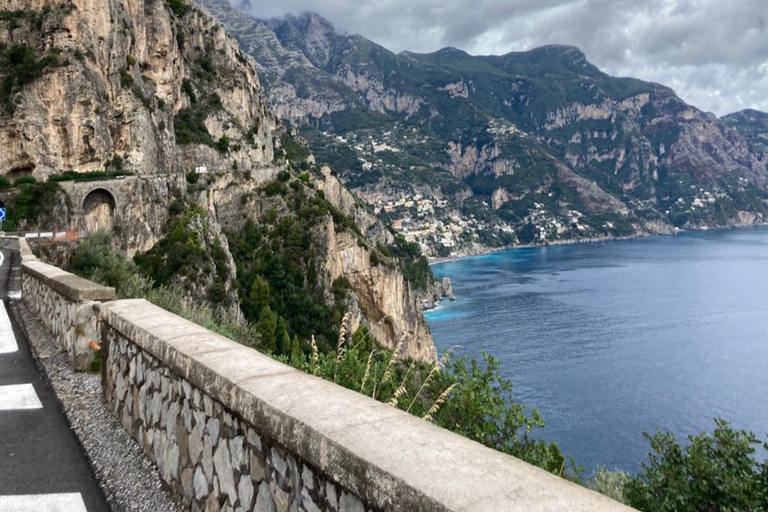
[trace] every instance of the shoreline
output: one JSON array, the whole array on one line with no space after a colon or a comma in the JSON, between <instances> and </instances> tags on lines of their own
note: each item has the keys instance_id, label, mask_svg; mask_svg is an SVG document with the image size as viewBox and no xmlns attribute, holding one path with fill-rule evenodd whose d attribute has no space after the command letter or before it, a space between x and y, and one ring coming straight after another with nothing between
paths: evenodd
<instances>
[{"instance_id":1,"label":"shoreline","mask_svg":"<svg viewBox=\"0 0 768 512\"><path fill-rule=\"evenodd\" d=\"M476 253L428 259L429 266L475 257L488 255L500 252L531 248L543 248L551 246L586 244L598 242L619 241L635 240L657 236L676 236L682 233L722 230L768 227L768 222L766 223L738 225L715 227L706 227L687 229L676 228L675 231L668 233L639 233L631 235L618 237L611 236L597 237L586 239L579 239L557 240L549 242L545 244L525 244L509 246L501 248L490 248Z\"/></svg>"},{"instance_id":2,"label":"shoreline","mask_svg":"<svg viewBox=\"0 0 768 512\"><path fill-rule=\"evenodd\" d=\"M543 248L551 246L586 244L598 242L631 240L656 236L675 236L680 233L687 231L699 231L697 230L680 230L672 233L639 234L621 237L614 237L610 236L582 239L557 240L543 244L524 244L508 246L500 248L490 248L476 253L428 259L428 264L431 266L454 261L493 254L501 252L532 248Z\"/></svg>"}]
</instances>

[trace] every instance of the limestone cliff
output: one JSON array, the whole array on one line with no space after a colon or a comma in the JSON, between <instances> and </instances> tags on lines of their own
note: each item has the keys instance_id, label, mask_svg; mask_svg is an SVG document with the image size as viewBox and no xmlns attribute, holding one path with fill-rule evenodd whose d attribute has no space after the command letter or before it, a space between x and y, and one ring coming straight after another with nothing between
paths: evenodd
<instances>
[{"instance_id":1,"label":"limestone cliff","mask_svg":"<svg viewBox=\"0 0 768 512\"><path fill-rule=\"evenodd\" d=\"M401 356L422 360L435 360L436 350L428 326L420 310L415 294L394 261L382 254L377 247L392 242L392 235L379 220L364 210L354 198L327 169L316 168L309 182L284 173L279 176L284 180L267 183L243 182L232 176L215 182L205 191L205 200L221 225L230 233L242 232L250 220L260 230L256 236L272 241L254 248L246 260L237 263L248 274L255 264L269 266L268 260L275 258L285 262L287 254L298 249L285 247L291 239L305 239L297 246L304 247L305 257L296 263L304 274L313 276L302 283L314 297L321 297L325 304L335 303L346 313L351 313L351 332L363 325L367 326L376 340L385 347L393 349L402 341ZM343 297L338 297L340 282L349 283L341 291ZM286 225L289 233L277 235Z\"/></svg>"},{"instance_id":2,"label":"limestone cliff","mask_svg":"<svg viewBox=\"0 0 768 512\"><path fill-rule=\"evenodd\" d=\"M3 98L2 122L0 126L0 174L12 179L29 174L40 180L69 169L80 172L101 170L118 155L122 167L139 175L188 172L201 165L213 170L227 170L236 164L242 171L260 166L273 160L272 121L266 109L252 62L212 17L197 7L181 2L175 11L164 0L78 0L50 2L42 0L1 0L0 9L13 14L0 21L0 41L3 45L3 74L12 88ZM23 74L30 66L36 72Z\"/></svg>"},{"instance_id":3,"label":"limestone cliff","mask_svg":"<svg viewBox=\"0 0 768 512\"><path fill-rule=\"evenodd\" d=\"M31 0L0 0L0 76L5 84L0 99L0 176L19 186L0 191L0 199L14 205L28 204L38 190L47 192L58 217L35 214L18 220L19 229L54 228L109 229L120 248L138 259L157 284L179 284L190 295L228 307L239 304L248 312L248 288L237 274L231 237L241 242L248 220L270 228L273 245L287 254L268 253L287 258L298 248L314 275L296 274L291 287L308 290L321 301L314 305L330 329L339 319L327 314L334 301L354 314L353 325L366 324L380 343L393 349L403 339L403 356L433 360L437 354L425 320L418 311L410 286L394 263L378 253L377 245L391 243L393 234L361 205L328 169L299 172L280 144L284 130L267 109L254 63L209 13L189 0ZM317 208L303 210L268 188L278 176L289 176L294 190ZM312 229L284 233L277 219L299 218ZM292 333L312 334L299 324L289 327ZM39 184L22 186L32 176ZM278 182L278 189L288 191L287 183ZM249 267L248 272L267 272Z\"/></svg>"}]
</instances>

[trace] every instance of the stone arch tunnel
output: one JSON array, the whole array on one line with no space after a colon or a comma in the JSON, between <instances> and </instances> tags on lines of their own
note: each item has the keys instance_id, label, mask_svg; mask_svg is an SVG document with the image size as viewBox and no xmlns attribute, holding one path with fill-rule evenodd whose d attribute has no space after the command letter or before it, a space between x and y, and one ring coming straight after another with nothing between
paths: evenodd
<instances>
[{"instance_id":1,"label":"stone arch tunnel","mask_svg":"<svg viewBox=\"0 0 768 512\"><path fill-rule=\"evenodd\" d=\"M82 204L83 217L86 229L90 233L96 232L101 230L110 231L114 225L117 203L114 194L104 187L99 186L93 189L85 195Z\"/></svg>"}]
</instances>

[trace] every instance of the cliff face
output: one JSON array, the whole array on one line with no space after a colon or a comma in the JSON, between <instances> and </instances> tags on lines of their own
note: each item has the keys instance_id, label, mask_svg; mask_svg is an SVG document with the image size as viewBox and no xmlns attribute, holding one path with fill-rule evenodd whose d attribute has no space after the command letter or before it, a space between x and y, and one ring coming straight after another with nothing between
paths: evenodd
<instances>
[{"instance_id":1,"label":"cliff face","mask_svg":"<svg viewBox=\"0 0 768 512\"><path fill-rule=\"evenodd\" d=\"M50 212L18 220L22 229L61 227L111 229L117 244L129 255L137 255L159 284L178 284L194 297L228 307L249 306L233 254L227 233L240 241L247 221L272 225L275 208L285 217L298 214L285 200L263 193L266 185L287 174L324 209L306 218L312 228L302 235L302 252L312 256L314 276L299 275L292 287L305 287L320 300L318 311L339 297L339 305L353 312L353 326L366 324L381 344L393 348L404 339L403 355L421 359L435 359L435 349L425 321L418 311L408 283L394 264L373 265L371 255L377 245L392 243L392 234L326 169L312 168L312 181L299 180L286 159L278 137L284 130L266 106L254 63L208 12L189 1L141 0L75 0L64 2L0 0L0 76L4 84L0 100L0 175L12 181L32 175L47 194ZM0 192L3 202L14 205L32 190L21 187ZM88 172L106 171L128 177L84 182ZM304 334L301 325L289 326L289 330ZM316 53L322 54L322 41L315 42ZM276 235L276 244L293 242ZM348 290L333 286L349 282Z\"/></svg>"},{"instance_id":2,"label":"cliff face","mask_svg":"<svg viewBox=\"0 0 768 512\"><path fill-rule=\"evenodd\" d=\"M274 258L283 262L299 249L281 248L275 252L275 246L285 246L290 240L302 236L305 257L296 263L302 272L313 277L305 285L310 293L330 305L335 301L344 313L351 313L350 332L363 325L369 328L373 337L386 348L393 349L401 343L401 356L421 360L435 360L436 351L427 323L421 313L411 286L394 263L378 251L377 246L392 242L392 235L379 220L365 211L327 168L317 171L310 182L299 185L302 180L292 179L293 186L286 186L270 196L263 183L242 183L233 178L218 180L205 191L206 202L226 232L241 232L249 221L260 228L259 236L272 241L255 248L244 261L238 261L239 268L249 274L256 264L270 266L269 259ZM300 226L293 234L271 236L284 226ZM342 280L348 283L340 298L338 285ZM315 210L312 215L302 216L302 211L308 212L311 207ZM336 208L335 213L326 213L327 208Z\"/></svg>"},{"instance_id":3,"label":"cliff face","mask_svg":"<svg viewBox=\"0 0 768 512\"><path fill-rule=\"evenodd\" d=\"M3 62L5 74L15 85L4 101L0 131L0 174L13 178L29 174L41 180L68 169L80 172L100 170L116 156L122 158L121 167L141 175L191 171L197 164L216 169L229 169L235 161L244 170L272 161L273 153L271 124L251 62L212 17L197 8L186 7L174 13L163 0L79 0L60 2L1 0L0 9L18 14L0 23L0 40L5 46ZM230 141L227 152L213 148L224 134ZM22 73L29 67L36 69L33 81ZM190 117L189 107L195 107L195 115ZM209 92L215 82L215 95Z\"/></svg>"}]
</instances>

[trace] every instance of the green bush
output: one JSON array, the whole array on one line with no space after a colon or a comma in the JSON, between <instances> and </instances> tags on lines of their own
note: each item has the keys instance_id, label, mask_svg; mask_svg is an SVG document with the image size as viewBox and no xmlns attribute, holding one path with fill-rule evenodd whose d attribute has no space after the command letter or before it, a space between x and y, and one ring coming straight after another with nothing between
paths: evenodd
<instances>
[{"instance_id":1,"label":"green bush","mask_svg":"<svg viewBox=\"0 0 768 512\"><path fill-rule=\"evenodd\" d=\"M31 47L24 45L14 45L10 47L0 47L0 71L4 76L0 85L0 104L4 104L6 112L13 112L14 107L12 99L13 95L26 85L41 77L47 68L57 66L59 62L57 53L51 52L42 57Z\"/></svg>"},{"instance_id":2,"label":"green bush","mask_svg":"<svg viewBox=\"0 0 768 512\"><path fill-rule=\"evenodd\" d=\"M223 154L228 152L229 150L229 139L226 135L222 135L218 140L216 143L216 148L219 152Z\"/></svg>"},{"instance_id":3,"label":"green bush","mask_svg":"<svg viewBox=\"0 0 768 512\"><path fill-rule=\"evenodd\" d=\"M202 144L214 146L214 142L204 123L205 118L203 114L190 108L184 108L179 111L174 119L174 129L176 136L176 142L181 145L186 144Z\"/></svg>"},{"instance_id":4,"label":"green bush","mask_svg":"<svg viewBox=\"0 0 768 512\"><path fill-rule=\"evenodd\" d=\"M694 436L689 436L687 446L682 446L672 434L659 432L653 435L645 434L650 443L652 451L648 464L643 464L643 471L627 483L625 492L627 503L634 507L647 512L763 512L768 510L768 462L759 462L755 456L757 447L768 449L768 445L760 442L752 433L733 429L725 420L715 419L716 427L712 434L704 432Z\"/></svg>"},{"instance_id":5,"label":"green bush","mask_svg":"<svg viewBox=\"0 0 768 512\"><path fill-rule=\"evenodd\" d=\"M626 486L631 477L626 473L621 471L610 471L601 466L597 470L594 476L588 483L588 487L602 494L622 503L625 503L625 492Z\"/></svg>"},{"instance_id":6,"label":"green bush","mask_svg":"<svg viewBox=\"0 0 768 512\"><path fill-rule=\"evenodd\" d=\"M24 176L17 178L13 181L15 186L28 185L37 183L37 179L32 176Z\"/></svg>"},{"instance_id":7,"label":"green bush","mask_svg":"<svg viewBox=\"0 0 768 512\"><path fill-rule=\"evenodd\" d=\"M182 17L192 9L189 4L183 0L165 0L166 4L171 11L178 17Z\"/></svg>"}]
</instances>

